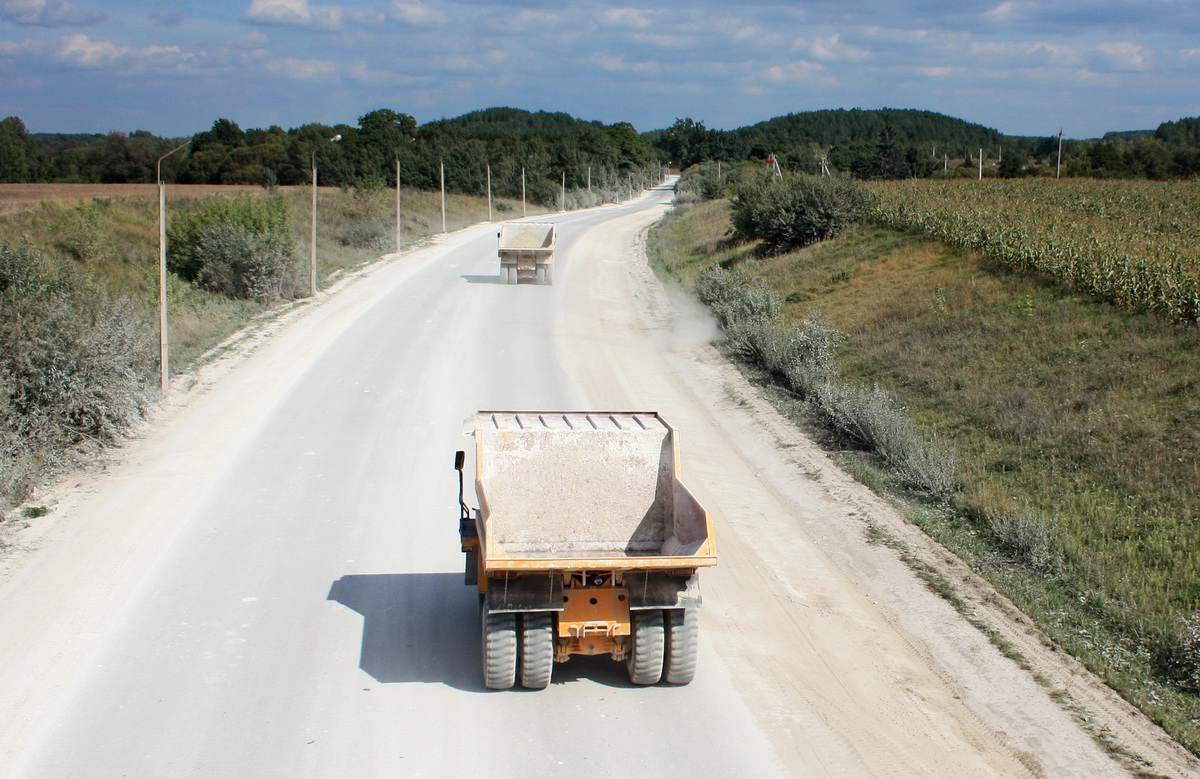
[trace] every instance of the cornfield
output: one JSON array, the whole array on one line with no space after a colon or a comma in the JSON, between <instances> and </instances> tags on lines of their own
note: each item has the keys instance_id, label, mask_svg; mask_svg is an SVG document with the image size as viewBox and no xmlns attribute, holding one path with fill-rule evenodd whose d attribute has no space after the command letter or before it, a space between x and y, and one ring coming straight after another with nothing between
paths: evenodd
<instances>
[{"instance_id":1,"label":"cornfield","mask_svg":"<svg viewBox=\"0 0 1200 779\"><path fill-rule=\"evenodd\" d=\"M1200 321L1200 200L1200 182L1172 182L1026 179L982 181L958 180L913 180L875 183L872 187L879 197L872 216L893 229L922 233L971 251L1018 272L1042 274L1076 290L1129 311L1154 313L1172 321L1190 323Z\"/></svg>"}]
</instances>

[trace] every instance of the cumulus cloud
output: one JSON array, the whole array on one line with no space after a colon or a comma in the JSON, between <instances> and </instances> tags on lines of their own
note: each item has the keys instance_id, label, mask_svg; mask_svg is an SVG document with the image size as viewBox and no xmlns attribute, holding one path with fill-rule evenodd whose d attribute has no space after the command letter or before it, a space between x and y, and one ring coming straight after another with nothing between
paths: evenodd
<instances>
[{"instance_id":1,"label":"cumulus cloud","mask_svg":"<svg viewBox=\"0 0 1200 779\"><path fill-rule=\"evenodd\" d=\"M616 8L606 10L601 17L608 26L639 29L644 29L653 25L653 20L650 13L644 10L632 8Z\"/></svg>"},{"instance_id":2,"label":"cumulus cloud","mask_svg":"<svg viewBox=\"0 0 1200 779\"><path fill-rule=\"evenodd\" d=\"M65 0L7 0L0 5L0 18L24 26L55 27L92 25L105 20L106 16L102 12L76 5Z\"/></svg>"},{"instance_id":3,"label":"cumulus cloud","mask_svg":"<svg viewBox=\"0 0 1200 779\"><path fill-rule=\"evenodd\" d=\"M826 68L818 63L806 61L795 61L786 64L769 67L763 72L763 76L769 81L776 83L789 83L809 81L816 79L828 79Z\"/></svg>"},{"instance_id":4,"label":"cumulus cloud","mask_svg":"<svg viewBox=\"0 0 1200 779\"><path fill-rule=\"evenodd\" d=\"M600 54L594 60L597 66L605 72L616 73L659 74L662 69L660 64L652 61L638 62L627 62L623 56L608 54Z\"/></svg>"},{"instance_id":5,"label":"cumulus cloud","mask_svg":"<svg viewBox=\"0 0 1200 779\"><path fill-rule=\"evenodd\" d=\"M813 58L822 61L859 61L869 58L869 52L865 49L842 42L840 33L824 38L817 38L806 47Z\"/></svg>"},{"instance_id":6,"label":"cumulus cloud","mask_svg":"<svg viewBox=\"0 0 1200 779\"><path fill-rule=\"evenodd\" d=\"M170 67L180 64L186 57L178 46L164 46L136 47L120 46L107 41L93 41L88 36L80 34L63 38L53 53L55 59L84 68L95 69L119 67L124 70L142 70L152 67Z\"/></svg>"},{"instance_id":7,"label":"cumulus cloud","mask_svg":"<svg viewBox=\"0 0 1200 779\"><path fill-rule=\"evenodd\" d=\"M1123 70L1144 70L1149 66L1152 53L1149 49L1133 43L1123 42L1110 42L1097 45L1096 49L1100 56L1101 61L1108 65L1110 69Z\"/></svg>"},{"instance_id":8,"label":"cumulus cloud","mask_svg":"<svg viewBox=\"0 0 1200 779\"><path fill-rule=\"evenodd\" d=\"M294 80L316 82L329 82L336 81L341 67L338 63L326 60L286 58L267 62L264 66L268 72Z\"/></svg>"},{"instance_id":9,"label":"cumulus cloud","mask_svg":"<svg viewBox=\"0 0 1200 779\"><path fill-rule=\"evenodd\" d=\"M336 28L345 23L372 26L390 22L419 27L432 27L444 25L448 18L446 14L432 5L415 0L397 0L366 6L345 8L339 5L313 5L307 0L253 0L243 18L248 22L271 25L328 28Z\"/></svg>"},{"instance_id":10,"label":"cumulus cloud","mask_svg":"<svg viewBox=\"0 0 1200 779\"><path fill-rule=\"evenodd\" d=\"M997 23L1011 23L1025 18L1029 12L1038 10L1036 3L1018 0L1005 0L984 14L984 18L989 21Z\"/></svg>"},{"instance_id":11,"label":"cumulus cloud","mask_svg":"<svg viewBox=\"0 0 1200 779\"><path fill-rule=\"evenodd\" d=\"M251 4L244 16L245 20L253 23L286 26L310 26L333 27L340 24L342 13L338 6L313 6L306 0L252 0Z\"/></svg>"}]
</instances>

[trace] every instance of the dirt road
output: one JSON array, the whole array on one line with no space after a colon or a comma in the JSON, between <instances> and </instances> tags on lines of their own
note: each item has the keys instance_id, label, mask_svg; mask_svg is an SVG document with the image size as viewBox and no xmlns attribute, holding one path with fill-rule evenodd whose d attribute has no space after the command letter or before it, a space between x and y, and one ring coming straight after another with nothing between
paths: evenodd
<instances>
[{"instance_id":1,"label":"dirt road","mask_svg":"<svg viewBox=\"0 0 1200 779\"><path fill-rule=\"evenodd\" d=\"M724 776L1124 776L1128 772L1037 684L865 532L867 518L950 571L949 561L785 424L706 343L712 324L669 301L639 256L639 235L665 208L670 192L657 191L633 205L558 216L560 256L553 287L499 285L493 226L466 229L349 279L335 292L264 323L178 389L157 420L99 473L77 478L47 496L54 513L16 536L25 551L5 558L0 589L0 771L13 776L127 775L560 776L569 773ZM577 659L557 668L549 690L489 694L479 676L474 596L461 582L453 451L464 446L460 421L479 408L630 408L659 410L680 433L685 480L715 517L721 564L705 573L700 672L687 688L632 688L621 670L600 659ZM1085 715L1125 729L1129 743L1166 775L1186 775L1195 765L1145 723L1123 712L1087 709ZM1038 660L1038 640L995 600L984 618L1001 620ZM1064 664L1074 696L1090 679ZM969 598L987 590L960 572Z\"/></svg>"}]
</instances>

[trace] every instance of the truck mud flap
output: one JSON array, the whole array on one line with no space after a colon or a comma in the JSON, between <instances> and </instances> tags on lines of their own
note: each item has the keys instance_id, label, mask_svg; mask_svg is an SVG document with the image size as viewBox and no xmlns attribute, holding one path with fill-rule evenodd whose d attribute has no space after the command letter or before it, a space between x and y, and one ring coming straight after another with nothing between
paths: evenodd
<instances>
[{"instance_id":1,"label":"truck mud flap","mask_svg":"<svg viewBox=\"0 0 1200 779\"><path fill-rule=\"evenodd\" d=\"M562 579L560 574L526 574L509 578L496 577L490 579L486 595L488 608L493 612L559 611L564 610Z\"/></svg>"},{"instance_id":2,"label":"truck mud flap","mask_svg":"<svg viewBox=\"0 0 1200 779\"><path fill-rule=\"evenodd\" d=\"M632 573L624 575L624 584L629 594L631 610L640 610L666 608L698 608L702 602L698 575L678 576L664 573L648 572L646 573Z\"/></svg>"}]
</instances>

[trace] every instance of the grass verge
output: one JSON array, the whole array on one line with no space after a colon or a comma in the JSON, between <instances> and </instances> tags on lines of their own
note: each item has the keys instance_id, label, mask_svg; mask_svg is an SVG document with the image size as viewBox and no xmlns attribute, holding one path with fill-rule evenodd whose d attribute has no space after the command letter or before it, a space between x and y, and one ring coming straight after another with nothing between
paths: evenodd
<instances>
[{"instance_id":1,"label":"grass verge","mask_svg":"<svg viewBox=\"0 0 1200 779\"><path fill-rule=\"evenodd\" d=\"M1189 657L1188 631L1200 603L1200 383L1200 337L1195 328L1118 310L1045 281L1011 273L972 254L923 238L868 225L808 249L764 259L727 238L728 206L721 200L674 211L651 235L650 250L657 268L693 288L709 265L737 268L767 283L784 301L784 318L799 324L815 309L848 338L837 347L837 368L844 380L881 388L896 398L925 437L945 442L958 456L960 488L945 501L931 501L907 493L875 461L856 453L847 464L860 479L897 499L913 521L996 585L1049 635L1194 753L1200 751L1200 697L1184 683L1190 670L1172 676L1173 661Z\"/></svg>"}]
</instances>

